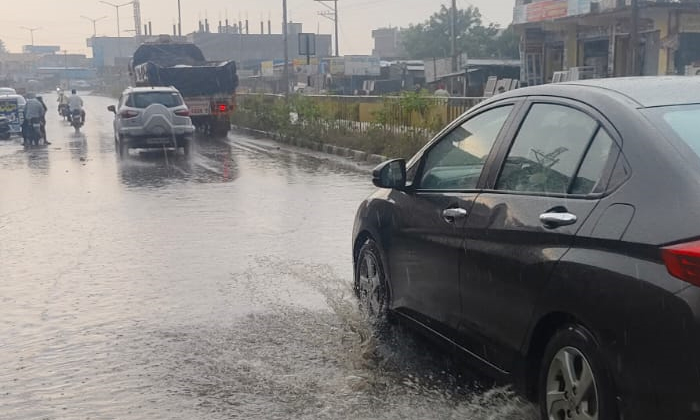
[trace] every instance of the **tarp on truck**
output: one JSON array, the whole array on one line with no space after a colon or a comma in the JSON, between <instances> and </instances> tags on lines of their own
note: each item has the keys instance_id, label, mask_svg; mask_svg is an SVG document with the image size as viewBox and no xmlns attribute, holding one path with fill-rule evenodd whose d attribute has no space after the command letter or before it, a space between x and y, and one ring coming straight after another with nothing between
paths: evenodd
<instances>
[{"instance_id":1,"label":"tarp on truck","mask_svg":"<svg viewBox=\"0 0 700 420\"><path fill-rule=\"evenodd\" d=\"M232 60L217 64L200 64L188 65L181 62L166 67L154 62L148 62L135 66L134 71L137 86L173 86L179 90L184 97L212 95L224 93L233 94L238 86L238 77L236 73L236 64Z\"/></svg>"},{"instance_id":2,"label":"tarp on truck","mask_svg":"<svg viewBox=\"0 0 700 420\"><path fill-rule=\"evenodd\" d=\"M134 67L148 62L152 62L164 67L170 67L178 65L200 65L207 62L201 50L195 44L189 43L145 43L138 48L133 55L132 62Z\"/></svg>"}]
</instances>

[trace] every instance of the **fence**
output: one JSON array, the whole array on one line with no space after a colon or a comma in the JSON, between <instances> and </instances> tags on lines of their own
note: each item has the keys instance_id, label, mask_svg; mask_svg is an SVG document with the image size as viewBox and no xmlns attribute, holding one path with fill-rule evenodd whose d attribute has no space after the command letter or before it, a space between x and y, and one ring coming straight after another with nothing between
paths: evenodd
<instances>
[{"instance_id":1,"label":"fence","mask_svg":"<svg viewBox=\"0 0 700 420\"><path fill-rule=\"evenodd\" d=\"M484 98L441 98L425 96L417 94L406 94L408 95L383 97L375 96L339 96L317 95L293 96L290 102L289 111L296 115L300 121L321 120L332 128L365 132L370 129L382 128L383 130L397 134L412 130L426 131L434 133L472 107L481 102ZM270 106L280 106L284 101L283 95L263 94L238 94L238 107L240 111L261 111L261 103Z\"/></svg>"},{"instance_id":2,"label":"fence","mask_svg":"<svg viewBox=\"0 0 700 420\"><path fill-rule=\"evenodd\" d=\"M296 138L346 147L371 153L397 157L409 157L449 122L480 102L483 98L436 98L413 93L408 93L398 97L334 96L293 95L287 101L282 95L262 94L238 94L238 108L233 117L233 123L239 126L273 133L285 137Z\"/></svg>"}]
</instances>

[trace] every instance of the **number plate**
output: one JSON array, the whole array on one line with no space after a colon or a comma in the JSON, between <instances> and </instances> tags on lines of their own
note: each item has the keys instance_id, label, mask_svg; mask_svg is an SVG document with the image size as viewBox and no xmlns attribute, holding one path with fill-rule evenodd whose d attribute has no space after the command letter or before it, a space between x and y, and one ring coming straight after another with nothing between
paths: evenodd
<instances>
[{"instance_id":1,"label":"number plate","mask_svg":"<svg viewBox=\"0 0 700 420\"><path fill-rule=\"evenodd\" d=\"M167 144L172 143L172 139L170 138L149 138L151 139L147 139L146 142L148 144Z\"/></svg>"},{"instance_id":2,"label":"number plate","mask_svg":"<svg viewBox=\"0 0 700 420\"><path fill-rule=\"evenodd\" d=\"M188 106L191 115L206 115L210 114L210 105L207 103L189 103Z\"/></svg>"}]
</instances>

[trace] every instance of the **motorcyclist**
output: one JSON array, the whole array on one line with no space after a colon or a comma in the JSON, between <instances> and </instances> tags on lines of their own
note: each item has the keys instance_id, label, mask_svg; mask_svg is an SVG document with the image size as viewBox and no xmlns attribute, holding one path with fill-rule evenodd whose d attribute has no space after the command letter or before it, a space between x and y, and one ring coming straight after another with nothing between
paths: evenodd
<instances>
[{"instance_id":1,"label":"motorcyclist","mask_svg":"<svg viewBox=\"0 0 700 420\"><path fill-rule=\"evenodd\" d=\"M79 110L84 124L85 121L85 112L83 108L84 103L81 97L77 95L76 89L72 89L71 95L68 99L68 103L71 116L74 110Z\"/></svg>"},{"instance_id":2,"label":"motorcyclist","mask_svg":"<svg viewBox=\"0 0 700 420\"><path fill-rule=\"evenodd\" d=\"M24 120L22 128L22 133L24 141L24 145L29 145L30 136L30 130L32 130L32 124L36 122L41 122L45 116L45 111L44 107L34 94L31 93L27 95L27 103L25 104L24 115Z\"/></svg>"},{"instance_id":3,"label":"motorcyclist","mask_svg":"<svg viewBox=\"0 0 700 420\"><path fill-rule=\"evenodd\" d=\"M58 100L57 98L58 106L59 115L64 116L61 109L69 107L68 106L68 97L62 89L58 88L57 90L58 94Z\"/></svg>"}]
</instances>

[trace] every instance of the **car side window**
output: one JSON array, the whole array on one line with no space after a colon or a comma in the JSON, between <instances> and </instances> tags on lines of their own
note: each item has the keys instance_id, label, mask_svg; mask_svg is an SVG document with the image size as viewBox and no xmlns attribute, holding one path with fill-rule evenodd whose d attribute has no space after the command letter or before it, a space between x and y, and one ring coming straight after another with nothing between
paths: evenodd
<instances>
[{"instance_id":1,"label":"car side window","mask_svg":"<svg viewBox=\"0 0 700 420\"><path fill-rule=\"evenodd\" d=\"M483 169L490 152L513 107L511 104L486 111L470 119L447 134L432 147L425 156L420 179L416 188L424 190L464 190L476 188Z\"/></svg>"},{"instance_id":2,"label":"car side window","mask_svg":"<svg viewBox=\"0 0 700 420\"><path fill-rule=\"evenodd\" d=\"M496 185L497 190L520 192L550 194L565 194L569 192L570 187L593 138L599 128L598 122L584 112L566 106L553 104L534 104L528 113L514 141ZM578 189L586 189L588 184L582 179L578 184ZM586 167L587 176L596 169L592 167ZM602 144L606 139L600 139Z\"/></svg>"},{"instance_id":3,"label":"car side window","mask_svg":"<svg viewBox=\"0 0 700 420\"><path fill-rule=\"evenodd\" d=\"M609 160L615 144L613 140L604 129L600 128L589 149L572 185L570 193L584 195L592 193L600 181L606 166Z\"/></svg>"}]
</instances>

